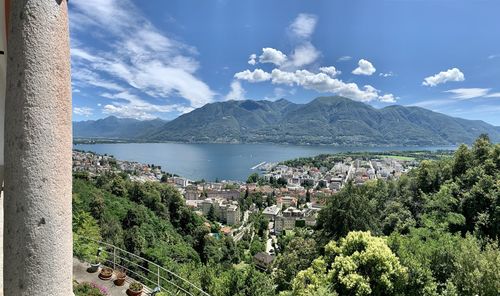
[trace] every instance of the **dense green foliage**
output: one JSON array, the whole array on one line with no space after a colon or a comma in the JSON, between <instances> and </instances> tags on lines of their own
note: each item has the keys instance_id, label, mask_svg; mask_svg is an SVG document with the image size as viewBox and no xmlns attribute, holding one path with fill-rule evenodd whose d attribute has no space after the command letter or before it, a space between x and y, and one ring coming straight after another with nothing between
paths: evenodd
<instances>
[{"instance_id":1,"label":"dense green foliage","mask_svg":"<svg viewBox=\"0 0 500 296\"><path fill-rule=\"evenodd\" d=\"M375 108L367 104L341 97L320 97L306 104L295 104L285 100L279 100L275 102L249 100L220 102L208 104L189 113L182 115L152 132L138 134L137 139L151 141L208 142L221 142L225 143L242 142L313 144L356 145L446 145L462 143L471 143L481 133L489 133L493 139L500 140L500 130L484 122L466 120L448 116L417 107L390 106L380 109Z\"/></svg>"},{"instance_id":2,"label":"dense green foliage","mask_svg":"<svg viewBox=\"0 0 500 296\"><path fill-rule=\"evenodd\" d=\"M500 295L500 253L499 249L500 229L500 144L491 144L487 136L480 136L472 147L460 146L453 157L435 161L423 161L420 166L398 180L369 182L361 186L347 184L340 193L328 198L326 207L320 212L316 241L319 245L326 245L321 251L322 255L311 261L307 268L296 268L288 273L296 274L286 295L406 295ZM290 253L286 251L278 257L278 272L282 268L279 264Z\"/></svg>"},{"instance_id":3,"label":"dense green foliage","mask_svg":"<svg viewBox=\"0 0 500 296\"><path fill-rule=\"evenodd\" d=\"M94 260L98 245L88 241L88 239L105 241L174 271L199 287L203 286L213 291L213 295L239 295L232 292L252 282L258 282L259 286L242 295L266 295L258 292L263 290L273 291L270 281L265 281L264 277L251 264L242 269L233 268L233 264L239 263L243 251L236 247L232 239L225 237L217 238L209 234L213 231L219 231L214 223L211 228L205 220L187 207L183 198L176 189L167 184L155 183L140 183L132 182L120 175L108 175L100 176L95 179L89 179L82 175L74 178L73 189L73 231L75 235L74 249L76 256L85 260ZM225 285L229 283L234 286L228 290ZM104 260L106 254L102 254L100 260Z\"/></svg>"}]
</instances>

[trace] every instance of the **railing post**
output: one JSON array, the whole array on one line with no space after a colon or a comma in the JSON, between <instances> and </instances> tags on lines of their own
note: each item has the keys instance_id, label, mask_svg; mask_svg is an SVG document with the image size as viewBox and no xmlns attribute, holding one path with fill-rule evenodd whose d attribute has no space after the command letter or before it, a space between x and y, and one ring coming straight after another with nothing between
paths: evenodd
<instances>
[{"instance_id":1,"label":"railing post","mask_svg":"<svg viewBox=\"0 0 500 296\"><path fill-rule=\"evenodd\" d=\"M160 267L158 264L157 271L157 286L160 287Z\"/></svg>"},{"instance_id":2,"label":"railing post","mask_svg":"<svg viewBox=\"0 0 500 296\"><path fill-rule=\"evenodd\" d=\"M116 270L116 248L117 247L113 246L113 270Z\"/></svg>"}]
</instances>

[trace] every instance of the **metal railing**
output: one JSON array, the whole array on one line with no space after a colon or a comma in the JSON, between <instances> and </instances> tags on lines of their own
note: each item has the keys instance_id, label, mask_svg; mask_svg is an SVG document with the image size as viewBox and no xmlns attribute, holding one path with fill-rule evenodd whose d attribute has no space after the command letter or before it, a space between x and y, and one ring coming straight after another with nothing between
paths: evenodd
<instances>
[{"instance_id":1,"label":"metal railing","mask_svg":"<svg viewBox=\"0 0 500 296\"><path fill-rule=\"evenodd\" d=\"M209 296L210 295L186 279L167 269L151 261L108 243L94 240L75 235L73 240L81 240L96 244L100 250L106 252L107 257L102 264L106 266L111 267L115 270L121 270L126 272L132 278L138 281L155 288L172 295L177 295L181 293L192 296L198 295Z\"/></svg>"}]
</instances>

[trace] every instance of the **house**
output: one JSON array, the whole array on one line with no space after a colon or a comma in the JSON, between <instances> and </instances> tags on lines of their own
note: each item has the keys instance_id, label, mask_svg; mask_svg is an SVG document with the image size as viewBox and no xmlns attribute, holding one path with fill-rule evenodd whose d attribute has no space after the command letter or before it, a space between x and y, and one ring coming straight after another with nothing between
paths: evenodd
<instances>
[{"instance_id":1,"label":"house","mask_svg":"<svg viewBox=\"0 0 500 296\"><path fill-rule=\"evenodd\" d=\"M237 190L216 190L212 191L208 191L207 193L207 197L210 198L218 198L227 200L231 200L236 201L234 200L239 200L240 196L240 192Z\"/></svg>"},{"instance_id":2,"label":"house","mask_svg":"<svg viewBox=\"0 0 500 296\"><path fill-rule=\"evenodd\" d=\"M305 226L312 227L316 225L316 219L319 208L313 208L315 207L307 208L301 210L294 207L289 207L280 213L275 219L275 223L274 225L276 233L280 233L284 230L291 230L300 225Z\"/></svg>"},{"instance_id":3,"label":"house","mask_svg":"<svg viewBox=\"0 0 500 296\"><path fill-rule=\"evenodd\" d=\"M229 225L234 225L240 223L241 219L241 216L239 206L234 204L229 206L226 209L226 224Z\"/></svg>"},{"instance_id":4,"label":"house","mask_svg":"<svg viewBox=\"0 0 500 296\"><path fill-rule=\"evenodd\" d=\"M260 252L256 254L255 254L253 258L254 263L259 267L266 270L269 270L275 258L275 256L267 254L266 252Z\"/></svg>"},{"instance_id":5,"label":"house","mask_svg":"<svg viewBox=\"0 0 500 296\"><path fill-rule=\"evenodd\" d=\"M276 216L278 215L281 210L277 205L273 205L268 207L263 210L263 216L267 218L270 221L274 221Z\"/></svg>"}]
</instances>

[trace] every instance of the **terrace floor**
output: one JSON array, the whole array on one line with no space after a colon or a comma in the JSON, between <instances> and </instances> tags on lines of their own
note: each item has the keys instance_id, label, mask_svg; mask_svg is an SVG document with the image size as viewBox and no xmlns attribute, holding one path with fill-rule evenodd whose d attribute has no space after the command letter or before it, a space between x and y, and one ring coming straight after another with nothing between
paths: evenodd
<instances>
[{"instance_id":1,"label":"terrace floor","mask_svg":"<svg viewBox=\"0 0 500 296\"><path fill-rule=\"evenodd\" d=\"M94 283L102 286L106 288L109 292L109 296L127 296L126 291L130 283L136 281L128 277L126 279L126 283L122 286L116 286L113 281L115 277L114 274L111 280L105 281L98 278L99 272L91 273L87 272L87 268L91 266L90 265L75 258L73 258L73 277L78 283L87 282ZM149 288L145 287L142 295L149 295L151 291Z\"/></svg>"}]
</instances>

